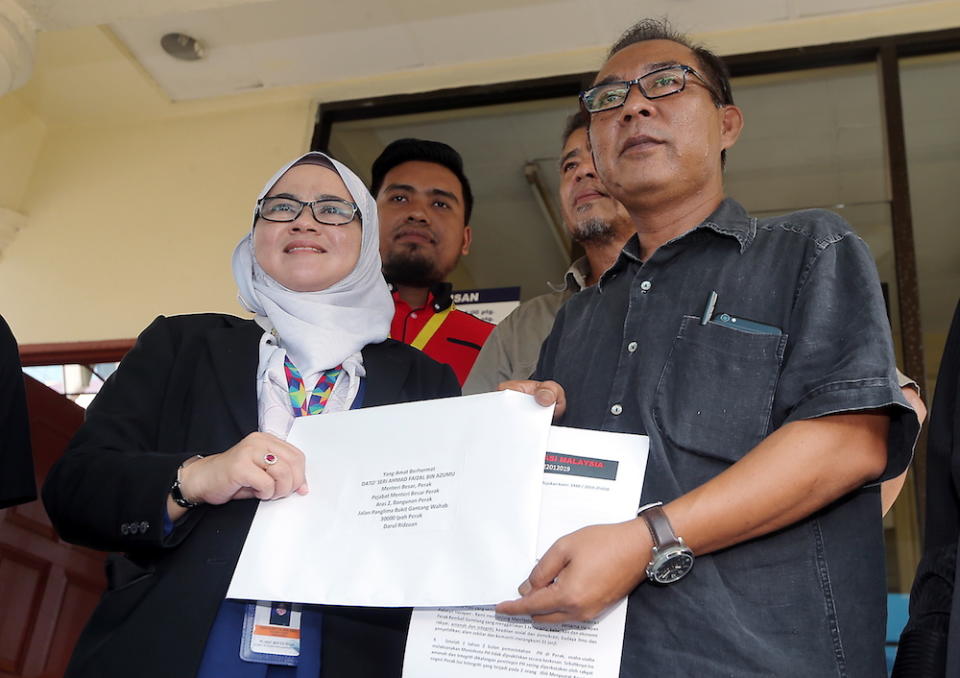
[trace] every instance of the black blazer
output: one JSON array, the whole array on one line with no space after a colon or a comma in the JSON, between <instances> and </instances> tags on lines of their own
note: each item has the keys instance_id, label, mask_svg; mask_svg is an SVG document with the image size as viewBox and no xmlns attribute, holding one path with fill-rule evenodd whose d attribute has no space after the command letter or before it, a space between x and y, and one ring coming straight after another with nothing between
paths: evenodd
<instances>
[{"instance_id":1,"label":"black blazer","mask_svg":"<svg viewBox=\"0 0 960 678\"><path fill-rule=\"evenodd\" d=\"M17 342L4 319L0 315L0 463L2 467L0 474L0 509L36 500L36 490L23 374L20 362Z\"/></svg>"},{"instance_id":2,"label":"black blazer","mask_svg":"<svg viewBox=\"0 0 960 678\"><path fill-rule=\"evenodd\" d=\"M85 423L48 476L43 488L43 500L55 527L65 540L98 549L125 553L110 556L107 566L108 588L78 642L66 675L71 678L102 678L136 675L142 678L187 678L196 674L209 630L226 591L257 506L257 500L241 500L193 509L168 537L163 534L166 498L180 462L195 454L221 453L257 428L256 374L261 330L254 322L226 315L203 314L156 319L143 333L88 410ZM409 611L327 608L324 619L323 676L400 675ZM458 395L459 387L452 370L404 344L390 340L362 349L365 371L364 407Z\"/></svg>"},{"instance_id":3,"label":"black blazer","mask_svg":"<svg viewBox=\"0 0 960 678\"><path fill-rule=\"evenodd\" d=\"M940 364L928 430L926 485L926 526L923 556L918 566L910 597L910 618L902 633L893 672L894 678L937 678L960 675L960 571L957 567L960 542L960 302L956 307Z\"/></svg>"}]
</instances>

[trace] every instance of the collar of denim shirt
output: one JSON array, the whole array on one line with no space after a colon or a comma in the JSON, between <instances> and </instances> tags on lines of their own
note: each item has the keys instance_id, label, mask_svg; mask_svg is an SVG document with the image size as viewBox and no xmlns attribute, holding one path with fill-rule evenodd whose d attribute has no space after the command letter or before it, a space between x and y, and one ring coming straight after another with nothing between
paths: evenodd
<instances>
[{"instance_id":1,"label":"collar of denim shirt","mask_svg":"<svg viewBox=\"0 0 960 678\"><path fill-rule=\"evenodd\" d=\"M731 198L725 198L713 213L699 225L662 245L660 249L671 247L699 232L706 230L712 231L716 234L736 239L741 254L751 245L756 236L757 220L751 217L739 203ZM627 242L614 265L604 273L598 282L598 291L602 292L604 283L631 263L642 264L638 237L635 233Z\"/></svg>"}]
</instances>

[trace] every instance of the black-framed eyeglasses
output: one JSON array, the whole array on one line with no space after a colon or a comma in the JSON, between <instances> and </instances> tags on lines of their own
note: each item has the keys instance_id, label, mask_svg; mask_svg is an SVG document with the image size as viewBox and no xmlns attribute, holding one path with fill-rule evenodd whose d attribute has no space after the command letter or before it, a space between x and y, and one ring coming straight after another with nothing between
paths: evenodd
<instances>
[{"instance_id":1,"label":"black-framed eyeglasses","mask_svg":"<svg viewBox=\"0 0 960 678\"><path fill-rule=\"evenodd\" d=\"M275 222L293 222L299 217L305 207L310 207L313 218L319 223L327 225L346 225L353 221L360 210L355 203L338 198L325 198L310 202L304 202L292 197L281 197L266 197L258 200L258 216L268 221Z\"/></svg>"},{"instance_id":2,"label":"black-framed eyeglasses","mask_svg":"<svg viewBox=\"0 0 960 678\"><path fill-rule=\"evenodd\" d=\"M697 77L707 88L715 100L717 100L713 89L704 77L690 66L680 64L659 68L630 81L616 81L601 84L581 92L580 98L588 113L595 113L623 106L633 85L637 85L641 93L648 99L652 100L676 94L684 90L688 73Z\"/></svg>"}]
</instances>

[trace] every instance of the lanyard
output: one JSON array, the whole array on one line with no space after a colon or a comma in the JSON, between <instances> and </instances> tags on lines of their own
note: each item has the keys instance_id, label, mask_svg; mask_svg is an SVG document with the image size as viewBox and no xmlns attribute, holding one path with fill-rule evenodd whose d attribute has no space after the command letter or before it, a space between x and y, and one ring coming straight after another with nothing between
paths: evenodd
<instances>
[{"instance_id":1,"label":"lanyard","mask_svg":"<svg viewBox=\"0 0 960 678\"><path fill-rule=\"evenodd\" d=\"M310 392L309 397L305 389L302 377L299 371L291 361L289 356L285 356L284 368L288 386L288 390L292 405L293 413L295 417L319 414L324 410L335 383L342 371L342 364L322 372L315 388Z\"/></svg>"},{"instance_id":2,"label":"lanyard","mask_svg":"<svg viewBox=\"0 0 960 678\"><path fill-rule=\"evenodd\" d=\"M424 346L428 343L446 319L449 314L455 309L455 305L451 303L449 307L433 315L418 333L410 345L419 350L423 350Z\"/></svg>"}]
</instances>

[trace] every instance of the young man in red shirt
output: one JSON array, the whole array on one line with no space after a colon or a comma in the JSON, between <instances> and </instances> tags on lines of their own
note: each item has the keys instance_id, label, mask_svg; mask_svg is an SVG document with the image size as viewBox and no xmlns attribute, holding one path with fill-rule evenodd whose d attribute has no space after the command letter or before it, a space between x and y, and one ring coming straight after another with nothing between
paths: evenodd
<instances>
[{"instance_id":1,"label":"young man in red shirt","mask_svg":"<svg viewBox=\"0 0 960 678\"><path fill-rule=\"evenodd\" d=\"M465 381L482 346L495 326L454 308L451 297L451 284L445 281L462 256L468 253L471 240L470 218L473 199L469 183L463 171L462 158L454 149L444 143L415 139L401 139L390 143L372 165L371 192L377 200L384 276L392 287L396 309L391 328L391 337L420 349L438 361L452 366L461 384Z\"/></svg>"}]
</instances>

